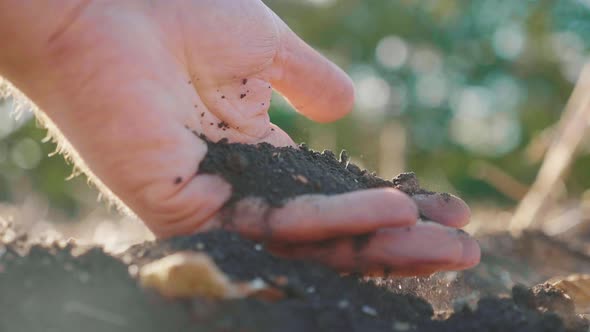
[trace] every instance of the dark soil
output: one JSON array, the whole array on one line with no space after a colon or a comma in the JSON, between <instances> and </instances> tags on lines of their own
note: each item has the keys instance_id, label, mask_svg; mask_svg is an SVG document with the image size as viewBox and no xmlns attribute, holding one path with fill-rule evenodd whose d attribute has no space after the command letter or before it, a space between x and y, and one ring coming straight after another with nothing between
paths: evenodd
<instances>
[{"instance_id":1,"label":"dark soil","mask_svg":"<svg viewBox=\"0 0 590 332\"><path fill-rule=\"evenodd\" d=\"M467 304L456 306L456 311L435 311L427 301L409 293L410 289L399 287L402 283L394 280L379 283L354 277L342 277L323 267L311 263L287 261L273 257L254 243L227 232L216 232L136 245L119 257L112 257L98 248L83 249L73 245L30 246L25 242L13 242L2 247L0 282L0 331L80 331L81 327L86 331L288 331L559 331L587 331L586 322L573 314L573 305L561 292L547 285L537 286L530 289L520 285L513 289L514 298L485 297L474 306ZM171 253L184 250L203 251L210 255L222 270L234 280L251 280L257 277L271 281L280 276L287 278L288 283L281 287L286 295L285 299L272 303L251 299L215 302L198 299L179 301L167 300L150 291L141 289L128 271Z\"/></svg>"},{"instance_id":2,"label":"dark soil","mask_svg":"<svg viewBox=\"0 0 590 332\"><path fill-rule=\"evenodd\" d=\"M220 175L233 186L233 194L228 206L245 197L252 196L263 198L272 206L280 206L290 198L306 194L336 194L365 189L384 187L391 187L399 189L411 195L420 194L435 194L420 188L414 173L403 173L390 181L379 178L375 174L361 169L349 161L346 151L342 151L337 160L333 152L326 150L322 153L310 150L304 145L300 145L299 149L288 147L278 148L266 143L256 145L238 144L228 144L224 141L214 142L205 139L208 145L208 151L206 156L199 166L199 173Z\"/></svg>"},{"instance_id":3,"label":"dark soil","mask_svg":"<svg viewBox=\"0 0 590 332\"><path fill-rule=\"evenodd\" d=\"M506 259L517 259L519 245L503 246L503 256L496 255L498 247L484 247L484 262L476 269L459 275L450 282L444 273L430 278L366 279L354 276L343 277L328 269L313 263L280 259L268 254L261 245L241 238L235 234L221 231L146 243L134 246L118 257L112 257L98 248L82 248L71 243L45 245L31 244L24 238L11 239L4 234L12 231L9 227L0 228L0 331L142 331L227 331L280 332L417 331L587 331L587 322L574 314L572 302L559 291L546 284L533 287L515 286L511 294L500 295L505 289L498 276L512 273L515 279L518 273L507 267ZM249 195L263 197L272 205L282 205L288 198L307 193L333 194L373 187L396 187L410 194L427 193L420 188L413 174L404 174L391 181L382 180L350 163L344 154L337 160L331 152L318 153L306 149L276 148L266 145L252 146L209 142L209 153L201 165L200 172L220 174L232 184L235 192L230 204ZM245 281L260 278L272 284L279 277L287 280L286 284L276 285L286 294L285 298L274 303L251 299L213 302L198 298L180 301L168 300L138 286L133 272L145 264L175 252L187 250L206 252L232 280ZM493 296L469 297L479 288L484 296L491 288Z\"/></svg>"}]
</instances>

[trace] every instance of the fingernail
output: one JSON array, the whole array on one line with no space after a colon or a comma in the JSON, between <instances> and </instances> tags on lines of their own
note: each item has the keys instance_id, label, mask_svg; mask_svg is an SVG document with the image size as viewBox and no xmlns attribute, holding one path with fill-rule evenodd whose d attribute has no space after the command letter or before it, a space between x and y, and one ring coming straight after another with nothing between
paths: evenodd
<instances>
[{"instance_id":1,"label":"fingernail","mask_svg":"<svg viewBox=\"0 0 590 332\"><path fill-rule=\"evenodd\" d=\"M461 241L463 248L463 253L461 259L460 265L464 268L468 268L472 267L476 265L480 262L481 256L481 250L479 245L475 239L469 237L465 237L461 236Z\"/></svg>"}]
</instances>

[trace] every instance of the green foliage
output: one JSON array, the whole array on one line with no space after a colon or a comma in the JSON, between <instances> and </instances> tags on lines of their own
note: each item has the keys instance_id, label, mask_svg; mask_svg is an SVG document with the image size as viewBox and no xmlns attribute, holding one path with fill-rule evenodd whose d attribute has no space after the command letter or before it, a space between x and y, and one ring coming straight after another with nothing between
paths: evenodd
<instances>
[{"instance_id":1,"label":"green foliage","mask_svg":"<svg viewBox=\"0 0 590 332\"><path fill-rule=\"evenodd\" d=\"M404 98L404 102L389 102L376 110L378 121L402 122L408 131L407 168L423 174L436 173L446 175L454 188L468 198L507 200L488 183L474 177L470 170L476 161L483 160L496 166L524 183L530 183L534 178L540 160L527 160L524 151L537 134L558 120L587 53L590 42L586 36L590 30L590 2L581 0L559 1L463 0L417 1L354 1L340 0L319 8L309 1L307 6L294 2L273 1L270 5L289 21L302 37L339 61L355 78L358 90L362 90L363 77L354 76L359 66L370 69L369 74L387 82L395 97L396 88ZM356 152L370 150L378 142L379 130L367 134L362 127L367 125L368 112L360 102L356 114L351 115L357 126L350 129L345 123L337 136L355 136L362 132L363 139L350 140L347 145L338 146ZM403 42L409 53L404 65L394 68L384 65L378 55L379 44L386 36L394 36ZM590 185L587 169L580 166L587 157L582 157L574 166L569 179L572 188L581 191ZM421 69L415 58L424 50L430 51L436 65L426 63ZM436 89L444 90L435 102L427 100ZM375 165L376 154L367 153L367 165Z\"/></svg>"}]
</instances>

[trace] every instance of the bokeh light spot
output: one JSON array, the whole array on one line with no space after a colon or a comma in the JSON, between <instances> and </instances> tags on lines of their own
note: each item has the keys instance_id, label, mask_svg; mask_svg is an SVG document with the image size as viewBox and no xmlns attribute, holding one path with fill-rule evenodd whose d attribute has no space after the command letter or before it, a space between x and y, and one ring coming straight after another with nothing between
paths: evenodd
<instances>
[{"instance_id":1,"label":"bokeh light spot","mask_svg":"<svg viewBox=\"0 0 590 332\"><path fill-rule=\"evenodd\" d=\"M37 167L42 157L41 149L38 143L34 140L30 138L24 138L18 142L14 145L11 151L11 159L13 163L22 169L28 170L33 169Z\"/></svg>"},{"instance_id":2,"label":"bokeh light spot","mask_svg":"<svg viewBox=\"0 0 590 332\"><path fill-rule=\"evenodd\" d=\"M453 97L452 106L455 114L460 117L483 117L489 115L492 111L492 96L489 90L486 88L478 86L472 86L463 89Z\"/></svg>"},{"instance_id":3,"label":"bokeh light spot","mask_svg":"<svg viewBox=\"0 0 590 332\"><path fill-rule=\"evenodd\" d=\"M8 158L8 149L7 144L1 141L0 142L0 164L6 162Z\"/></svg>"},{"instance_id":4,"label":"bokeh light spot","mask_svg":"<svg viewBox=\"0 0 590 332\"><path fill-rule=\"evenodd\" d=\"M522 53L525 48L526 42L526 36L522 27L517 24L510 24L499 27L493 35L493 47L496 54L501 57L510 60L516 59Z\"/></svg>"},{"instance_id":5,"label":"bokeh light spot","mask_svg":"<svg viewBox=\"0 0 590 332\"><path fill-rule=\"evenodd\" d=\"M388 103L389 102L391 93L389 84L383 79L375 75L376 76L371 75L361 79L356 83L357 89L357 100L358 106L362 109L373 111L383 110Z\"/></svg>"},{"instance_id":6,"label":"bokeh light spot","mask_svg":"<svg viewBox=\"0 0 590 332\"><path fill-rule=\"evenodd\" d=\"M376 57L378 62L385 67L391 69L396 69L401 67L405 64L408 57L409 50L407 45L405 41L399 37L395 36L387 36L380 41L376 49Z\"/></svg>"},{"instance_id":7,"label":"bokeh light spot","mask_svg":"<svg viewBox=\"0 0 590 332\"><path fill-rule=\"evenodd\" d=\"M430 47L426 46L421 47L417 48L412 52L409 62L412 69L417 73L421 74L438 71L442 65L442 61L441 56L438 51Z\"/></svg>"},{"instance_id":8,"label":"bokeh light spot","mask_svg":"<svg viewBox=\"0 0 590 332\"><path fill-rule=\"evenodd\" d=\"M418 78L416 85L416 95L419 103L425 106L432 107L439 107L446 101L448 90L448 84L443 75L439 73L422 75Z\"/></svg>"},{"instance_id":9,"label":"bokeh light spot","mask_svg":"<svg viewBox=\"0 0 590 332\"><path fill-rule=\"evenodd\" d=\"M497 113L482 117L471 117L455 116L452 121L450 130L452 139L457 143L474 153L491 156L498 156L503 155L511 151L518 146L521 136L521 128L519 122L508 113Z\"/></svg>"}]
</instances>

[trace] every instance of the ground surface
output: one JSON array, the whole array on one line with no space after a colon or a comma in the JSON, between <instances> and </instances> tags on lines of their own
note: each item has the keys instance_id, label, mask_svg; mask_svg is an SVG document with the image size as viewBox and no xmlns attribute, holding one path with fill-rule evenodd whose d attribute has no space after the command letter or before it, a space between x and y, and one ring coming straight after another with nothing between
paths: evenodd
<instances>
[{"instance_id":1,"label":"ground surface","mask_svg":"<svg viewBox=\"0 0 590 332\"><path fill-rule=\"evenodd\" d=\"M342 277L327 269L311 263L282 260L267 253L263 246L222 231L141 244L131 248L117 257L106 254L99 248L82 248L72 243L32 244L23 237L14 237L12 228L4 224L0 233L0 331L181 331L523 331L587 331L587 322L574 314L573 303L558 290L547 285L538 285L530 289L516 284L535 285L556 275L566 275L573 272L588 272L590 259L583 250L562 239L550 238L538 233L528 233L518 240L502 233L481 239L483 250L482 264L473 270L461 273L441 273L429 278L396 278L367 280L357 276ZM392 182L378 179L342 159L337 161L330 152L318 153L307 150L278 149L265 145L257 147L209 143L210 153L201 166L201 172L222 174L237 189L228 207L239 198L254 195L265 198L273 205L281 205L287 198L304 193L336 193L378 186L395 186L407 192L421 190L411 176L405 175ZM172 301L139 287L133 275L143 265L176 251L205 251L230 278L247 281L257 278L269 281L282 278L288 282L280 287L287 297L274 303L251 299L215 302L196 298L190 300Z\"/></svg>"}]
</instances>

